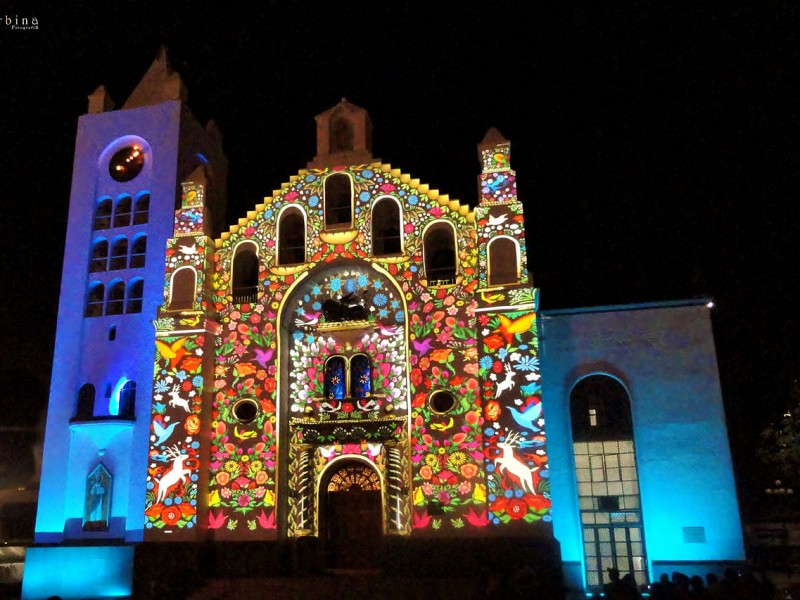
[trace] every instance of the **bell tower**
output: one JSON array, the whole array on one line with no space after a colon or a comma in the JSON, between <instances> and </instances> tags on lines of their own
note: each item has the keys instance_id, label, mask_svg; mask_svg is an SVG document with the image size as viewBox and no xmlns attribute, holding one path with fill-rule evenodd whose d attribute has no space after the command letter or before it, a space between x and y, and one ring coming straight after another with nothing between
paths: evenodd
<instances>
[{"instance_id":1,"label":"bell tower","mask_svg":"<svg viewBox=\"0 0 800 600\"><path fill-rule=\"evenodd\" d=\"M89 96L88 112L78 119L53 364L34 545L27 550L22 598L125 596L131 593L134 545L143 540L153 366L158 308L163 304L167 242L173 235L175 212L181 205L181 184L201 166L205 174L210 220L224 216L227 164L215 126L201 126L186 105L187 92L179 74L171 68L164 48L119 110L102 85Z\"/></svg>"}]
</instances>

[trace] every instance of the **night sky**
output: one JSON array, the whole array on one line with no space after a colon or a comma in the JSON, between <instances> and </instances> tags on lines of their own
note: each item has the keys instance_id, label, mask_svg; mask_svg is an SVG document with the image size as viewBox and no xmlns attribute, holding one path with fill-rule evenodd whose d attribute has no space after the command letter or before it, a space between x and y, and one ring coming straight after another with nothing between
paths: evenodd
<instances>
[{"instance_id":1,"label":"night sky","mask_svg":"<svg viewBox=\"0 0 800 600\"><path fill-rule=\"evenodd\" d=\"M791 384L799 376L798 261L799 120L797 95L800 10L796 2L729 2L720 7L667 8L639 2L625 8L540 6L529 2L365 2L319 3L259 2L240 9L237 3L65 2L55 9L11 1L0 8L0 16L37 17L39 31L14 31L0 23L0 200L2 204L3 342L0 354L5 397L35 396L17 389L49 384L77 117L86 112L86 96L103 83L120 107L164 43L189 89L189 105L202 123L213 117L220 128L230 165L228 224L234 222L310 161L316 152L314 117L344 98L368 110L374 124L373 155L464 203L475 205L479 167L476 147L491 126L509 139L528 231L528 258L543 309L708 297L714 300L713 320L731 440L740 482L745 482L758 431L788 408Z\"/></svg>"}]
</instances>

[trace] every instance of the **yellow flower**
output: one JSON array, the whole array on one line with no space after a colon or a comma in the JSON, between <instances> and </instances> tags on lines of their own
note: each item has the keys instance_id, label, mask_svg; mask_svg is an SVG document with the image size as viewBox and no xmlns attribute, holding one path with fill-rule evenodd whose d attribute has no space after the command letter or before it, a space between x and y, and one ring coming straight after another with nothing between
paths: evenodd
<instances>
[{"instance_id":1,"label":"yellow flower","mask_svg":"<svg viewBox=\"0 0 800 600\"><path fill-rule=\"evenodd\" d=\"M275 495L274 491L270 490L266 490L265 492L264 499L264 505L267 506L274 506L275 500Z\"/></svg>"},{"instance_id":2,"label":"yellow flower","mask_svg":"<svg viewBox=\"0 0 800 600\"><path fill-rule=\"evenodd\" d=\"M414 492L413 499L413 504L416 506L422 506L425 502L424 496L421 487L417 487Z\"/></svg>"},{"instance_id":3,"label":"yellow flower","mask_svg":"<svg viewBox=\"0 0 800 600\"><path fill-rule=\"evenodd\" d=\"M216 506L220 504L220 498L219 494L217 490L213 490L209 495L209 506Z\"/></svg>"},{"instance_id":4,"label":"yellow flower","mask_svg":"<svg viewBox=\"0 0 800 600\"><path fill-rule=\"evenodd\" d=\"M485 503L486 501L485 485L479 483L474 485L475 487L472 496L473 500L478 503Z\"/></svg>"}]
</instances>

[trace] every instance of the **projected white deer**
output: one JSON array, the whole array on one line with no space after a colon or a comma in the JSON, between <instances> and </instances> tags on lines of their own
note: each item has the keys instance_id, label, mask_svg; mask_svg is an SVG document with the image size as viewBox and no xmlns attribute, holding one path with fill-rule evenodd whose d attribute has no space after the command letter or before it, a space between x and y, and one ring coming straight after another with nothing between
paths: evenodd
<instances>
[{"instance_id":1,"label":"projected white deer","mask_svg":"<svg viewBox=\"0 0 800 600\"><path fill-rule=\"evenodd\" d=\"M502 451L502 455L494 459L497 472L502 473L507 472L517 477L520 481L523 490L532 494L536 495L533 482L533 473L537 471L539 467L530 468L513 455L513 448L519 445L520 437L515 431L507 436L506 441L497 443L497 447Z\"/></svg>"},{"instance_id":2,"label":"projected white deer","mask_svg":"<svg viewBox=\"0 0 800 600\"><path fill-rule=\"evenodd\" d=\"M161 503L166 497L168 490L179 482L185 483L187 479L191 474L191 471L184 466L184 462L189 458L188 455L182 454L177 446L166 449L166 456L172 459L172 464L170 470L165 473L157 482L157 487L156 502Z\"/></svg>"}]
</instances>

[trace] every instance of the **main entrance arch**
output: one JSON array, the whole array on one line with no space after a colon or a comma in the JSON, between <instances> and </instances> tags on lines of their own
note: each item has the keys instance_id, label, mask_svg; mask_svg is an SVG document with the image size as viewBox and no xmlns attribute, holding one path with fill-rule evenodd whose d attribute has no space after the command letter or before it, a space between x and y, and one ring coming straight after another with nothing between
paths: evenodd
<instances>
[{"instance_id":1,"label":"main entrance arch","mask_svg":"<svg viewBox=\"0 0 800 600\"><path fill-rule=\"evenodd\" d=\"M384 528L381 478L373 466L361 460L343 458L331 465L324 475L319 490L319 529L326 567L341 569L363 569L377 566L376 561L380 554Z\"/></svg>"}]
</instances>

